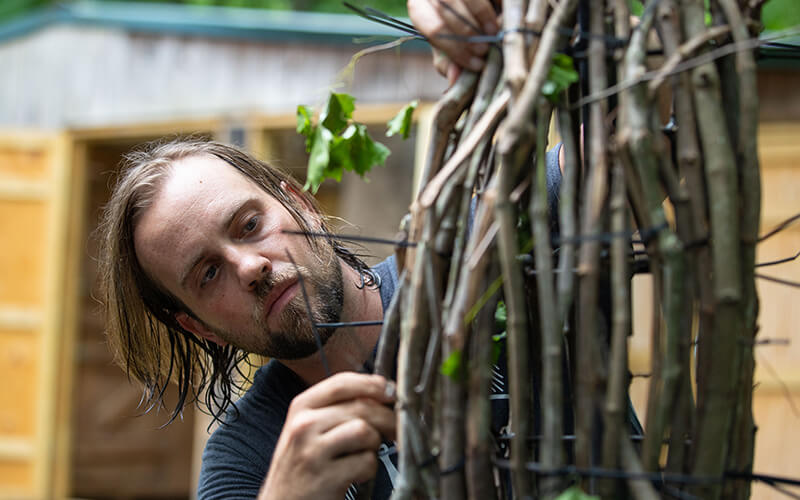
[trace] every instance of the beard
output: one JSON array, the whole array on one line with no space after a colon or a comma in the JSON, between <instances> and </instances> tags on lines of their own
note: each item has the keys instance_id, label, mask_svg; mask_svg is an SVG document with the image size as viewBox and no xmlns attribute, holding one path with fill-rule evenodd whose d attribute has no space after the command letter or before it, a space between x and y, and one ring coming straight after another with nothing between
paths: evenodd
<instances>
[{"instance_id":1,"label":"beard","mask_svg":"<svg viewBox=\"0 0 800 500\"><path fill-rule=\"evenodd\" d=\"M335 328L326 328L314 327L319 323L334 323L340 320L343 304L343 279L339 260L335 258L326 266L322 265L313 272L305 267L297 266L296 274L292 271L289 276L268 276L256 285L256 293L260 300L254 312L254 321L264 343L256 352L262 355L283 360L293 360L305 358L314 354L332 337ZM268 327L263 307L264 299L274 287L285 280L296 278L298 273L301 278L301 289L283 309L278 318L279 326L273 330ZM304 299L303 287L308 297L308 305Z\"/></svg>"},{"instance_id":2,"label":"beard","mask_svg":"<svg viewBox=\"0 0 800 500\"><path fill-rule=\"evenodd\" d=\"M206 324L206 327L231 344L247 352L281 360L294 360L306 358L316 353L332 336L336 329L314 327L318 323L334 323L340 320L344 300L341 264L332 249L326 249L323 254L330 252L329 258L317 258L313 269L300 265L281 274L270 273L257 282L254 290L257 300L252 313L253 334L243 336L241 332L233 332ZM283 309L278 317L272 320L278 324L274 329L267 324L267 312L264 308L264 302L269 293L277 286L289 280L299 279L298 273L302 279L301 289ZM308 307L304 298L303 287L308 297Z\"/></svg>"}]
</instances>

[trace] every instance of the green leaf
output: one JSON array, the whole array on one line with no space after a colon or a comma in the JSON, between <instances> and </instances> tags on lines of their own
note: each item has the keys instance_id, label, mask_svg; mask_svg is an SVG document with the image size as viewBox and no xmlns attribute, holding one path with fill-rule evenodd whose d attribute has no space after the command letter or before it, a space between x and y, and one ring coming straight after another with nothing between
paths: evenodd
<instances>
[{"instance_id":1,"label":"green leaf","mask_svg":"<svg viewBox=\"0 0 800 500\"><path fill-rule=\"evenodd\" d=\"M797 0L769 0L764 5L761 14L761 19L766 29L770 31L776 31L785 29L800 25L800 9L797 5Z\"/></svg>"},{"instance_id":2,"label":"green leaf","mask_svg":"<svg viewBox=\"0 0 800 500\"><path fill-rule=\"evenodd\" d=\"M630 0L629 5L631 9L631 14L634 16L639 17L643 14L644 10L644 6L642 1L638 0Z\"/></svg>"},{"instance_id":3,"label":"green leaf","mask_svg":"<svg viewBox=\"0 0 800 500\"><path fill-rule=\"evenodd\" d=\"M381 143L373 141L369 135L366 126L352 121L352 114L354 110L354 98L346 94L331 93L317 124L314 126L311 108L304 106L297 106L297 131L306 137L306 150L310 153L308 162L307 181L303 189L311 189L315 194L320 184L327 178L341 181L344 170L352 171L363 177L375 165L383 165L390 152L388 148Z\"/></svg>"},{"instance_id":4,"label":"green leaf","mask_svg":"<svg viewBox=\"0 0 800 500\"><path fill-rule=\"evenodd\" d=\"M507 309L505 304L503 300L499 300L497 304L495 312L495 321L498 329L505 329L507 321Z\"/></svg>"},{"instance_id":5,"label":"green leaf","mask_svg":"<svg viewBox=\"0 0 800 500\"><path fill-rule=\"evenodd\" d=\"M297 110L297 124L296 131L301 134L307 137L313 133L313 125L311 119L312 115L312 111L310 107L303 105L298 105Z\"/></svg>"},{"instance_id":6,"label":"green leaf","mask_svg":"<svg viewBox=\"0 0 800 500\"><path fill-rule=\"evenodd\" d=\"M387 124L388 129L386 133L387 138L397 134L401 135L403 139L407 139L409 137L413 113L418 105L418 100L415 100L402 108Z\"/></svg>"},{"instance_id":7,"label":"green leaf","mask_svg":"<svg viewBox=\"0 0 800 500\"><path fill-rule=\"evenodd\" d=\"M560 96L571 84L577 82L579 78L578 72L574 69L573 60L571 57L564 54L555 54L545 82L542 88L542 94L552 102L557 103Z\"/></svg>"},{"instance_id":8,"label":"green leaf","mask_svg":"<svg viewBox=\"0 0 800 500\"><path fill-rule=\"evenodd\" d=\"M560 494L555 500L600 500L600 497L589 495L585 493L577 486L572 486Z\"/></svg>"},{"instance_id":9,"label":"green leaf","mask_svg":"<svg viewBox=\"0 0 800 500\"><path fill-rule=\"evenodd\" d=\"M378 142L373 141L369 135L365 125L358 124L353 139L353 144L351 147L351 155L353 162L353 170L362 177L376 165L383 165L390 152L386 146Z\"/></svg>"},{"instance_id":10,"label":"green leaf","mask_svg":"<svg viewBox=\"0 0 800 500\"><path fill-rule=\"evenodd\" d=\"M324 109L321 114L319 119L321 124L327 128L334 134L339 134L344 130L352 116L352 114L355 108L354 103L355 99L351 96L347 94L331 93Z\"/></svg>"},{"instance_id":11,"label":"green leaf","mask_svg":"<svg viewBox=\"0 0 800 500\"><path fill-rule=\"evenodd\" d=\"M319 126L315 128L315 133L310 137L311 143L309 160L307 170L307 180L304 189L311 188L315 195L319 186L325 178L326 171L328 168L330 160L330 150L333 139L333 134L325 127Z\"/></svg>"},{"instance_id":12,"label":"green leaf","mask_svg":"<svg viewBox=\"0 0 800 500\"><path fill-rule=\"evenodd\" d=\"M459 380L461 376L462 354L460 350L456 350L451 352L449 356L443 361L440 367L440 372L454 380Z\"/></svg>"},{"instance_id":13,"label":"green leaf","mask_svg":"<svg viewBox=\"0 0 800 500\"><path fill-rule=\"evenodd\" d=\"M297 109L297 124L296 131L306 137L305 144L306 152L310 152L313 144L313 136L315 133L315 127L312 121L312 112L311 108L300 104Z\"/></svg>"}]
</instances>

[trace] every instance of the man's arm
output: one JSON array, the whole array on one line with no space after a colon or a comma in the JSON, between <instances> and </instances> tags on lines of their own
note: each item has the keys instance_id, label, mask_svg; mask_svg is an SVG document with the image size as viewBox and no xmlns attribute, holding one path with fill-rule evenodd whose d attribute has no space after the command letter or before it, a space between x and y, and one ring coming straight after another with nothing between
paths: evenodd
<instances>
[{"instance_id":1,"label":"man's arm","mask_svg":"<svg viewBox=\"0 0 800 500\"><path fill-rule=\"evenodd\" d=\"M292 402L273 456L269 472L259 495L259 500L302 498L341 500L350 484L367 481L375 475L377 464L376 452L383 438L395 439L395 417L393 409L389 405L394 403L394 385L382 377L347 372L335 375L313 386L296 397Z\"/></svg>"}]
</instances>

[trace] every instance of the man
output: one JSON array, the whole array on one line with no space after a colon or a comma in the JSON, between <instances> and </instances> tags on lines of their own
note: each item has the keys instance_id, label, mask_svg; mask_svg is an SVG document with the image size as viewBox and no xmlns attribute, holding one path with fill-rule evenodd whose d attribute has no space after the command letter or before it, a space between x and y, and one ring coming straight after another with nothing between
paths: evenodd
<instances>
[{"instance_id":1,"label":"man","mask_svg":"<svg viewBox=\"0 0 800 500\"><path fill-rule=\"evenodd\" d=\"M122 368L144 384L147 405L162 405L165 387L174 381L180 390L172 417L205 390L207 407L218 417L229 407L225 422L208 441L198 493L200 498L291 498L344 499L350 486L376 476L375 498L388 498L392 487L391 441L395 434L394 385L381 377L359 373L374 351L381 327L321 329L317 340L308 311L310 307L314 323L380 320L394 291L396 273L391 258L371 270L335 237L314 239L289 235L285 231L329 232L326 222L313 199L293 179L237 149L218 143L189 140L152 145L127 157L127 162L105 211L100 229L103 239L100 258L102 296L107 308L108 342ZM274 358L257 372L251 389L234 405L230 405L237 390L236 366L250 352ZM549 155L551 192L555 192L560 173L556 155Z\"/></svg>"},{"instance_id":2,"label":"man","mask_svg":"<svg viewBox=\"0 0 800 500\"><path fill-rule=\"evenodd\" d=\"M283 231L329 231L315 201L290 177L228 145L190 140L156 144L130 155L106 209L102 225L101 272L109 343L122 367L145 384L148 404L160 404L164 389L171 380L177 382L181 395L174 412L207 387L209 408L228 406L235 391L235 364L248 352L276 358L256 374L253 386L237 404L207 444L199 489L200 498L254 498L260 490L262 498L344 498L349 486L375 476L377 465L376 449L394 436L393 384L378 376L359 374L377 344L380 327L320 329L320 338L332 377L327 379L299 281L305 286L316 323L380 320L394 290L396 275L392 258L370 270L335 238L307 239ZM378 475L376 494L385 499L391 491L391 467L385 458ZM551 170L559 171L554 155L550 155Z\"/></svg>"}]
</instances>

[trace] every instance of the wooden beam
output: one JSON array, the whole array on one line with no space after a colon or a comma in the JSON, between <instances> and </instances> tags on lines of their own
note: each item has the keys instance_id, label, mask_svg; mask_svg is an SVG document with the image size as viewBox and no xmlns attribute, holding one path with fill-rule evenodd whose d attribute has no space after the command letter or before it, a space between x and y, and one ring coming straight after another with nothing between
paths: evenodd
<instances>
[{"instance_id":1,"label":"wooden beam","mask_svg":"<svg viewBox=\"0 0 800 500\"><path fill-rule=\"evenodd\" d=\"M4 437L0 437L0 459L4 460L25 461L30 461L34 459L36 446L33 440L28 438Z\"/></svg>"},{"instance_id":2,"label":"wooden beam","mask_svg":"<svg viewBox=\"0 0 800 500\"><path fill-rule=\"evenodd\" d=\"M28 181L16 179L0 178L0 198L5 200L26 201L43 201L47 199L51 190L47 182L37 181Z\"/></svg>"},{"instance_id":3,"label":"wooden beam","mask_svg":"<svg viewBox=\"0 0 800 500\"><path fill-rule=\"evenodd\" d=\"M9 306L0 306L0 329L8 330L29 331L32 333L40 329L44 322L44 314L40 309L34 308L24 308Z\"/></svg>"}]
</instances>

